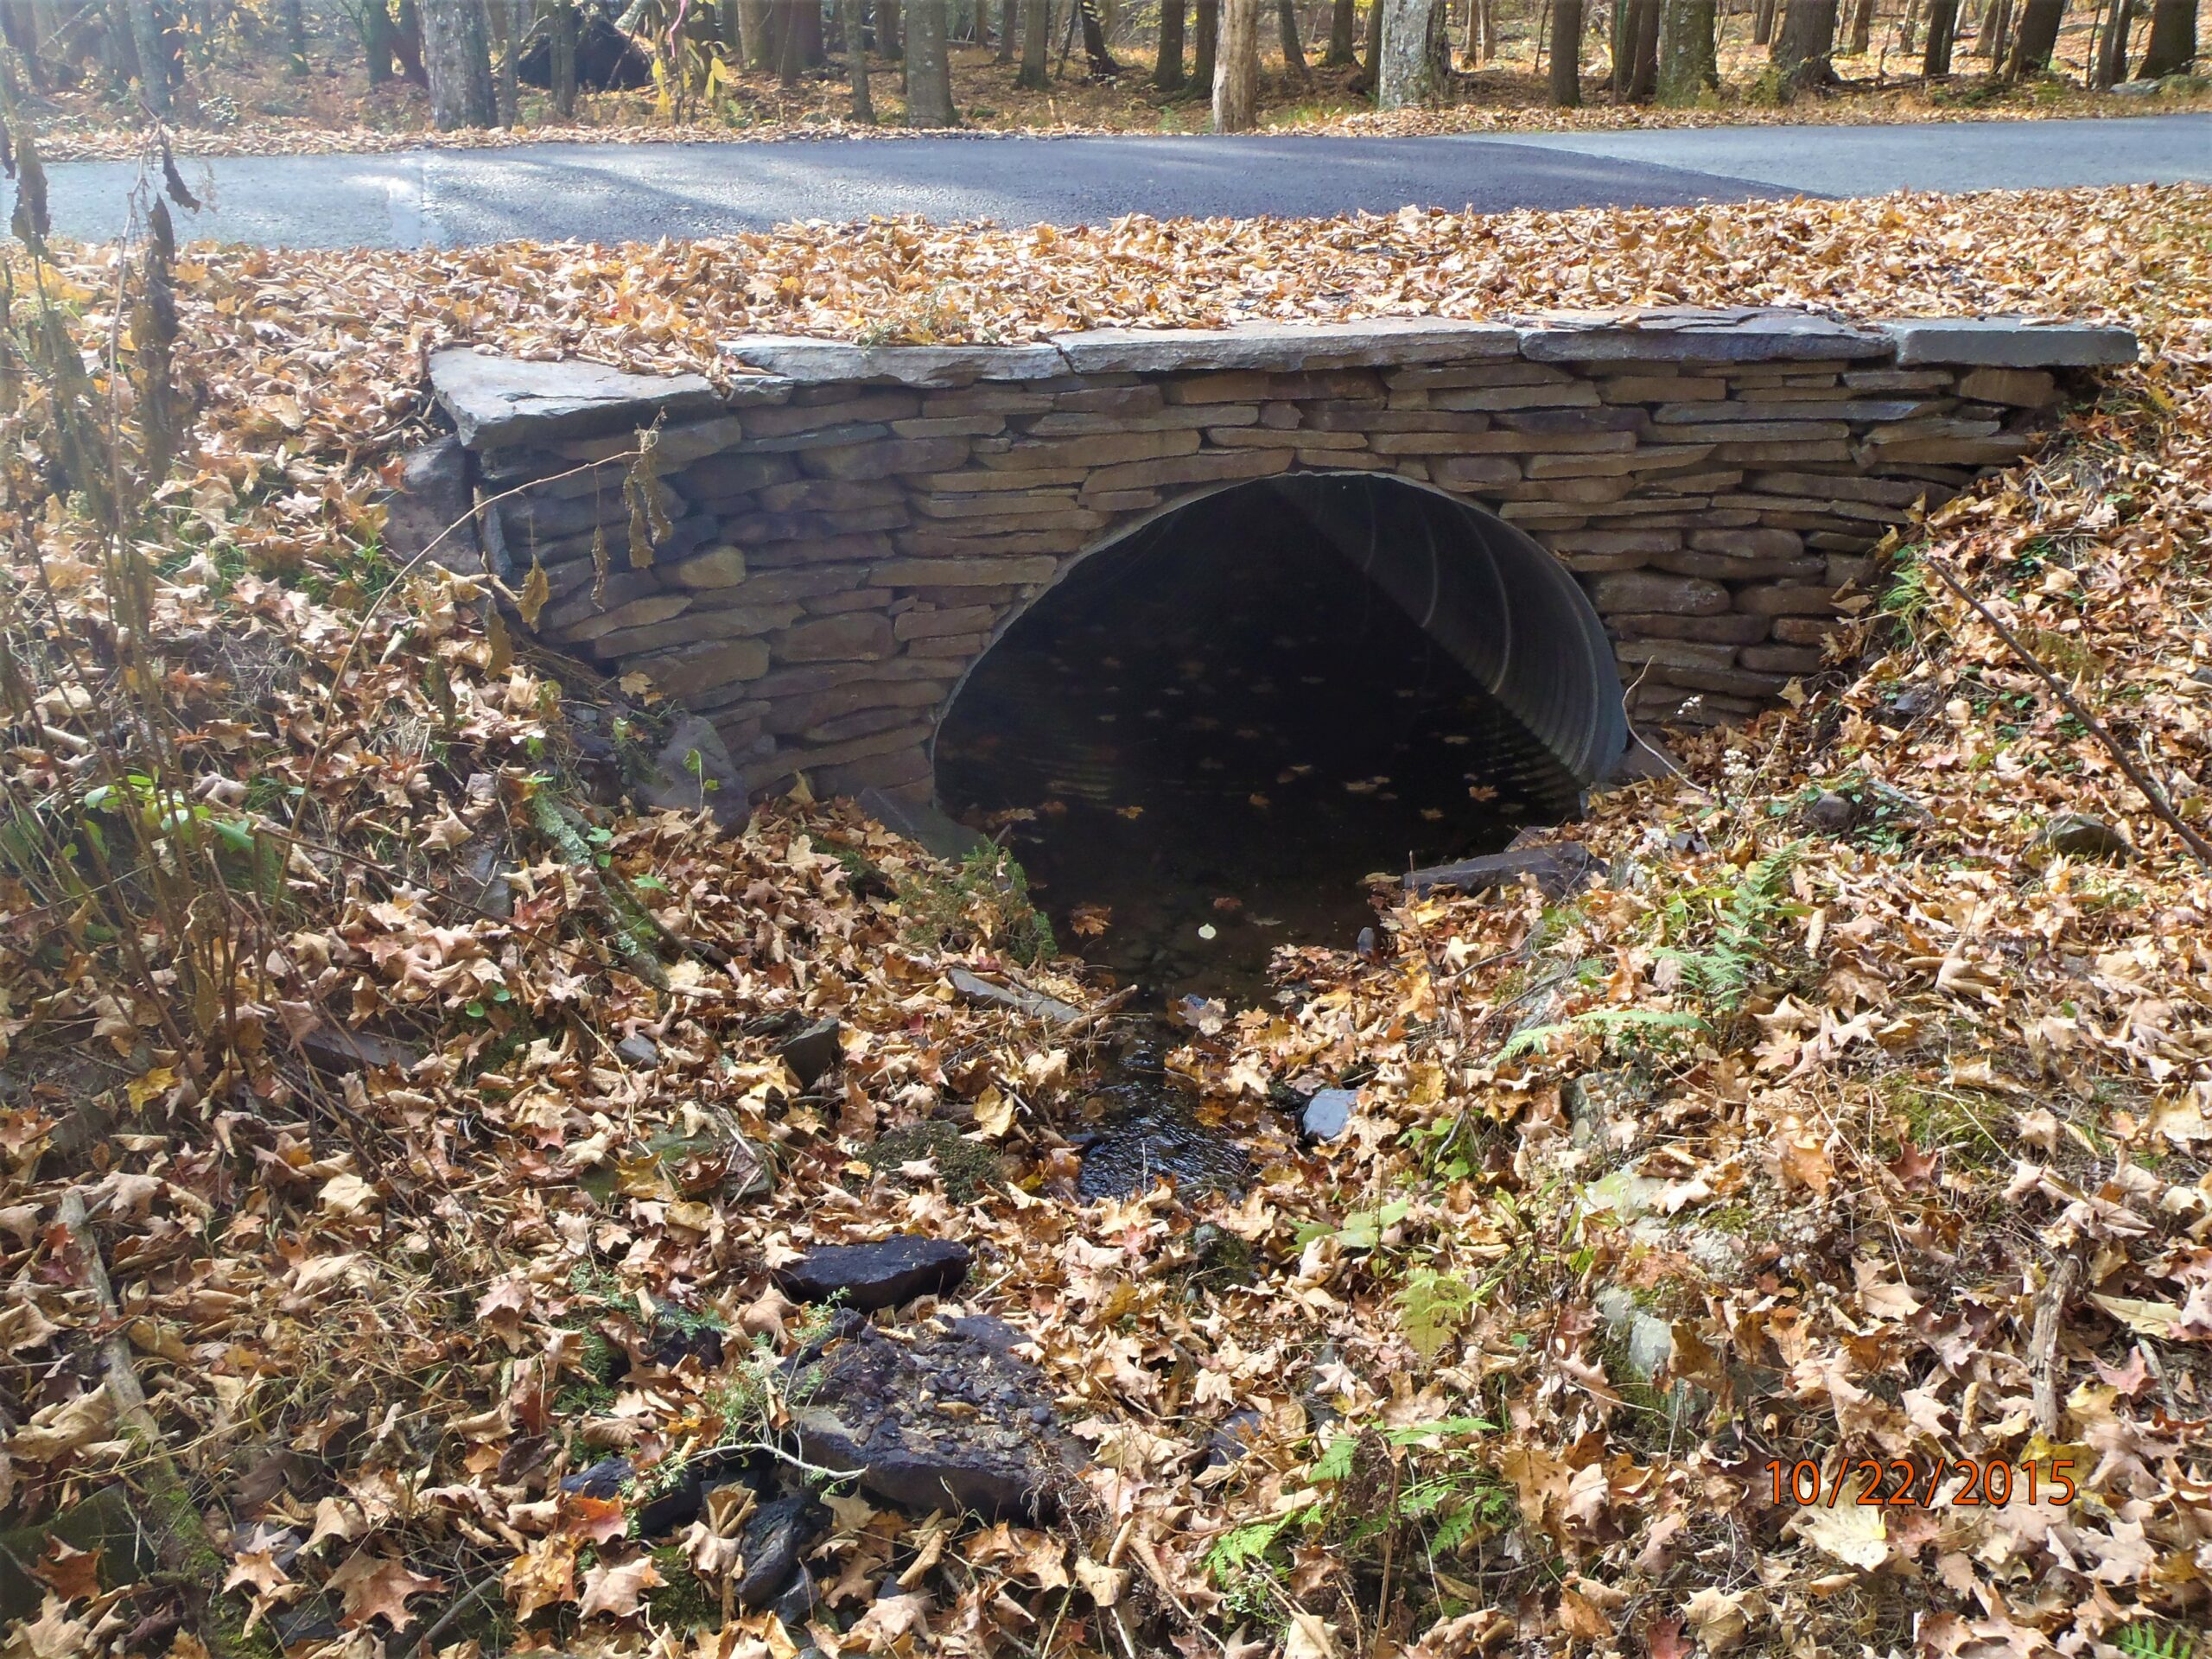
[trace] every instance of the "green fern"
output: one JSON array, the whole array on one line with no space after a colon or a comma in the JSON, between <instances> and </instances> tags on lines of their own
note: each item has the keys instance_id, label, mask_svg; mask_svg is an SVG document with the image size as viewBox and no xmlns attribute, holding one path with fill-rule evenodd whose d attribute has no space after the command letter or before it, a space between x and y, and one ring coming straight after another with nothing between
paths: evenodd
<instances>
[{"instance_id":1,"label":"green fern","mask_svg":"<svg viewBox=\"0 0 2212 1659\"><path fill-rule=\"evenodd\" d=\"M1404 1329L1408 1343L1423 1360L1433 1359L1465 1323L1479 1296L1475 1286L1461 1276L1424 1267L1410 1273L1399 1297Z\"/></svg>"},{"instance_id":2,"label":"green fern","mask_svg":"<svg viewBox=\"0 0 2212 1659\"><path fill-rule=\"evenodd\" d=\"M1611 1038L1628 1030L1709 1030L1708 1023L1695 1014L1677 1010L1602 1007L1582 1012L1567 1022L1528 1027L1514 1034L1499 1053L1500 1064L1545 1048L1554 1036L1586 1031Z\"/></svg>"},{"instance_id":3,"label":"green fern","mask_svg":"<svg viewBox=\"0 0 2212 1659\"><path fill-rule=\"evenodd\" d=\"M1662 948L1657 957L1678 964L1685 982L1719 1012L1733 1013L1751 988L1754 971L1767 959L1767 939L1777 919L1795 912L1785 899L1791 873L1804 854L1804 842L1790 842L1756 861L1728 889L1715 920L1712 944L1699 950ZM1688 931L1687 906L1677 904L1669 908L1669 931Z\"/></svg>"},{"instance_id":4,"label":"green fern","mask_svg":"<svg viewBox=\"0 0 2212 1659\"><path fill-rule=\"evenodd\" d=\"M2137 1620L2117 1630L2110 1638L2112 1645L2135 1659L2193 1659L2199 1650L2201 1639L2198 1634L2158 1620Z\"/></svg>"}]
</instances>

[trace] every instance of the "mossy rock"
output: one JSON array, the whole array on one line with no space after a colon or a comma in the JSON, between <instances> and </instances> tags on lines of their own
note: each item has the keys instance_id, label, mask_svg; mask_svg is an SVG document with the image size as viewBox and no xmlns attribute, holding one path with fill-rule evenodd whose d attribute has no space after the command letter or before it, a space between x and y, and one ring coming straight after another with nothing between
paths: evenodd
<instances>
[{"instance_id":1,"label":"mossy rock","mask_svg":"<svg viewBox=\"0 0 2212 1659\"><path fill-rule=\"evenodd\" d=\"M39 1612L45 1588L28 1573L45 1555L49 1541L57 1539L72 1548L99 1553L101 1586L114 1588L137 1582L159 1569L149 1532L139 1524L130 1494L121 1484L111 1485L48 1520L0 1532L0 1619L27 1618Z\"/></svg>"},{"instance_id":2,"label":"mossy rock","mask_svg":"<svg viewBox=\"0 0 2212 1659\"><path fill-rule=\"evenodd\" d=\"M948 1198L957 1204L968 1204L1001 1184L1004 1173L999 1153L988 1145L966 1139L953 1123L936 1119L912 1128L886 1132L861 1154L872 1169L896 1176L901 1165L932 1159Z\"/></svg>"}]
</instances>

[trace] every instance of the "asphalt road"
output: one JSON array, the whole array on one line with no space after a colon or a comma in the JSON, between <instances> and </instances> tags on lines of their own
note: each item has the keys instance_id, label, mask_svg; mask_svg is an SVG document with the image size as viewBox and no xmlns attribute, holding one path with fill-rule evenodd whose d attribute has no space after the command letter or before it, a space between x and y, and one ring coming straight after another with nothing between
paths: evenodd
<instances>
[{"instance_id":1,"label":"asphalt road","mask_svg":"<svg viewBox=\"0 0 2212 1659\"><path fill-rule=\"evenodd\" d=\"M912 212L940 221L985 217L1008 223L1098 223L1121 214L1319 216L1414 205L1459 209L1679 204L1695 200L2149 182L2212 181L2212 115L1865 127L1785 126L1395 140L1328 137L834 140L693 146L550 145L385 155L229 158L186 164L187 179L207 185L210 211L188 219L182 234L282 246L458 246L513 238L614 240L712 235L800 219L838 220ZM48 169L55 228L79 237L111 237L121 228L134 169L117 163L67 163Z\"/></svg>"}]
</instances>

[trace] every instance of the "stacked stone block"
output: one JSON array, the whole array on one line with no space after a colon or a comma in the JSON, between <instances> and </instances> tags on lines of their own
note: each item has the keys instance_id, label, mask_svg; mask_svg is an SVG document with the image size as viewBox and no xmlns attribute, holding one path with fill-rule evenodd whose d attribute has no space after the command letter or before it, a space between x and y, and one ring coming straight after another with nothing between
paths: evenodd
<instances>
[{"instance_id":1,"label":"stacked stone block","mask_svg":"<svg viewBox=\"0 0 2212 1659\"><path fill-rule=\"evenodd\" d=\"M1008 621L1081 557L1141 520L1198 493L1295 472L1384 472L1485 508L1536 538L1575 572L1613 639L1635 718L1731 721L1750 715L1819 663L1837 615L1878 580L1869 550L1888 530L2031 448L2080 372L2135 357L2132 334L2014 320L1851 325L1794 313L1675 311L1504 325L1427 321L1181 332L1099 331L1019 347L864 347L762 337L731 341L728 384L442 353L433 381L476 461L480 496L510 494L484 514L486 554L514 581L542 563L553 596L537 622L547 639L652 681L714 721L755 791L780 787L803 769L822 792L927 785L931 736L960 678ZM652 505L667 526L645 568L632 568L626 474L644 427L655 429Z\"/></svg>"}]
</instances>

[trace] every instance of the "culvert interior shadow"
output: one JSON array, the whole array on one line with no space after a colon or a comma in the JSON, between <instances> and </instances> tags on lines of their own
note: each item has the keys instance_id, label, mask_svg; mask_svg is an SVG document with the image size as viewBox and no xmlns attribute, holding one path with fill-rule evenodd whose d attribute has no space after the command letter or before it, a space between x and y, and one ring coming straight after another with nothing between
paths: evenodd
<instances>
[{"instance_id":1,"label":"culvert interior shadow","mask_svg":"<svg viewBox=\"0 0 2212 1659\"><path fill-rule=\"evenodd\" d=\"M1023 614L976 666L941 727L936 753L939 799L957 817L1006 834L1067 947L1169 1001L1192 993L1249 1001L1263 993L1268 955L1282 944L1350 945L1375 916L1364 878L1502 848L1522 828L1572 816L1582 783L1406 608L1361 571L1366 550L1347 542L1344 512L1317 512L1312 494L1333 480L1297 479L1228 489L1189 504L1096 553ZM1437 558L1481 557L1480 550L1443 546ZM1414 534L1405 522L1382 522L1378 534Z\"/></svg>"}]
</instances>

